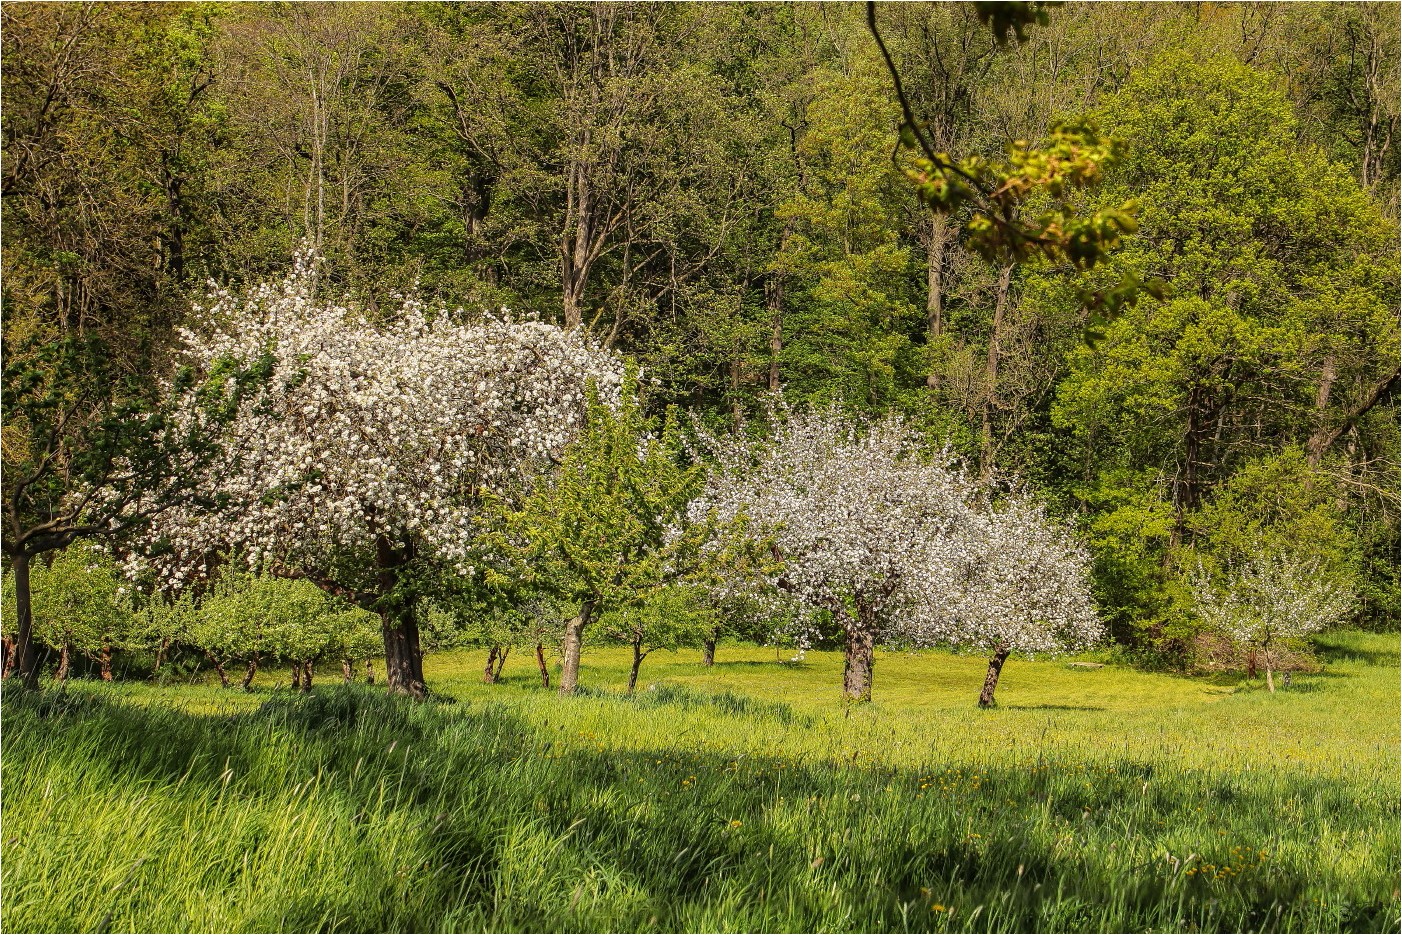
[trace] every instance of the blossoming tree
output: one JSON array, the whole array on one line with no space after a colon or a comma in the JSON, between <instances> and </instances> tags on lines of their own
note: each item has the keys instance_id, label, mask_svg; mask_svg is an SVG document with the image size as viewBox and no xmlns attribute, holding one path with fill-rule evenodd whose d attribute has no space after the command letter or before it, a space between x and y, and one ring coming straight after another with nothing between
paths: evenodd
<instances>
[{"instance_id":1,"label":"blossoming tree","mask_svg":"<svg viewBox=\"0 0 1402 935\"><path fill-rule=\"evenodd\" d=\"M885 635L904 630L928 630L939 617L968 524L976 521L972 504L975 488L949 456L922 457L918 438L898 420L890 419L867 425L849 422L832 410L789 414L770 439L753 446L740 439L703 439L717 461L705 496L697 503L700 509L716 508L722 517L745 515L773 536L775 553L784 565L773 581L810 609L827 611L842 624L845 640L844 694L851 701L870 701L875 643Z\"/></svg>"},{"instance_id":2,"label":"blossoming tree","mask_svg":"<svg viewBox=\"0 0 1402 935\"><path fill-rule=\"evenodd\" d=\"M583 421L586 382L616 388L622 372L615 359L580 335L544 323L491 318L468 322L460 311L433 310L411 299L388 320L372 321L364 310L318 297L315 258L301 255L283 281L260 284L240 294L218 292L202 315L215 325L208 333L184 335L190 361L198 370L218 361L271 357L271 372L255 405L243 407L225 437L225 454L205 472L204 483L222 504L221 510L170 512L147 544L147 553L171 585L189 582L200 557L212 550L246 553L251 567L269 574L306 580L381 617L390 691L425 695L415 601L445 575L467 573L475 514L483 496L552 461L576 435Z\"/></svg>"},{"instance_id":3,"label":"blossoming tree","mask_svg":"<svg viewBox=\"0 0 1402 935\"><path fill-rule=\"evenodd\" d=\"M1104 630L1091 597L1089 585L1089 556L1067 527L1049 520L1042 508L1024 495L1015 495L983 510L961 530L963 541L932 563L954 572L939 613L919 619L914 642L927 645L941 642L984 649L992 653L978 705L991 708L1003 665L1011 652L1056 653L1089 647L1103 638Z\"/></svg>"},{"instance_id":4,"label":"blossoming tree","mask_svg":"<svg viewBox=\"0 0 1402 935\"><path fill-rule=\"evenodd\" d=\"M1257 647L1265 660L1268 690L1274 694L1273 652L1284 641L1320 631L1345 619L1354 604L1352 590L1320 572L1317 564L1286 556L1258 556L1227 567L1224 574L1214 578L1201 565L1190 579L1197 613L1207 623L1239 644Z\"/></svg>"}]
</instances>

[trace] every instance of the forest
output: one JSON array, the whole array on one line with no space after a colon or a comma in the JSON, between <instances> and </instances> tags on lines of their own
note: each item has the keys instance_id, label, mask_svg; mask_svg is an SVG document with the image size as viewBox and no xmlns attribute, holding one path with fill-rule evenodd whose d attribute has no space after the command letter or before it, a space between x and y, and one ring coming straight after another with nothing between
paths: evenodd
<instances>
[{"instance_id":1,"label":"forest","mask_svg":"<svg viewBox=\"0 0 1402 935\"><path fill-rule=\"evenodd\" d=\"M1400 10L1389 3L8 3L1 10L4 615L5 814L36 843L4 844L5 922L19 930L1101 930L1376 930L1396 925L1398 844L1375 835L1397 812L1377 791L1395 779L1399 586L1399 338ZM197 894L221 889L160 838L216 812L228 832L206 842L242 886L301 880L301 903L259 891L200 913ZM365 821L363 837L333 849L351 882L332 893L296 842ZM121 813L131 834L103 865L112 908L86 906L84 867ZM56 809L92 834L52 837L43 817ZM1217 835L1193 812L1201 794L1221 799ZM859 816L878 816L861 843L830 845ZM123 791L133 780L161 790L146 813ZM1338 847L1328 871L1311 866L1309 839ZM929 709L955 726L933 741L919 726ZM810 828L796 829L801 801L826 803Z\"/></svg>"}]
</instances>

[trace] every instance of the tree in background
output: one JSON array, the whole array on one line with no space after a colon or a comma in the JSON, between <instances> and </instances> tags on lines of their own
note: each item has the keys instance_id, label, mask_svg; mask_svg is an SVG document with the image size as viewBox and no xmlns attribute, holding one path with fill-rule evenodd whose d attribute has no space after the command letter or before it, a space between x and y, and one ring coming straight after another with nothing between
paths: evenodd
<instances>
[{"instance_id":1,"label":"tree in background","mask_svg":"<svg viewBox=\"0 0 1402 935\"><path fill-rule=\"evenodd\" d=\"M600 616L599 627L608 638L629 645L632 655L627 694L635 694L641 665L648 655L657 650L675 651L684 646L695 646L716 630L716 624L708 607L703 603L695 589L679 586L661 589L646 602L606 612Z\"/></svg>"},{"instance_id":2,"label":"tree in background","mask_svg":"<svg viewBox=\"0 0 1402 935\"><path fill-rule=\"evenodd\" d=\"M257 403L229 427L226 455L198 481L220 500L220 510L169 513L148 541L148 551L167 581L179 586L197 574L198 560L213 548L244 552L251 568L279 577L304 578L333 595L381 616L390 690L420 696L425 693L415 601L444 574L466 573L474 517L482 494L515 482L563 449L581 425L586 379L610 391L618 379L613 358L551 325L491 319L467 324L460 313L429 310L409 299L397 319L377 328L360 308L330 303L316 295L316 260L303 254L283 282L218 295L206 313L215 330L204 336L189 335L188 353L197 368L225 358L271 357L271 376Z\"/></svg>"}]
</instances>

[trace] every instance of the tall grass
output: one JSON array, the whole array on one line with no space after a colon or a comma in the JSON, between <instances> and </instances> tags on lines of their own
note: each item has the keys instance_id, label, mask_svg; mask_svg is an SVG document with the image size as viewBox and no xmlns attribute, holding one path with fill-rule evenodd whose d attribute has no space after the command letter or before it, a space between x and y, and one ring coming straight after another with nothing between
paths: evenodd
<instances>
[{"instance_id":1,"label":"tall grass","mask_svg":"<svg viewBox=\"0 0 1402 935\"><path fill-rule=\"evenodd\" d=\"M1197 705L1204 732L1252 732L1263 704L1311 733L1322 697L1358 716L1333 724L1342 736L1337 755L1288 759L1270 744L1187 751L1160 737L1061 745L1045 726L1106 715L1072 710L973 712L937 703L879 706L852 715L818 700L817 676L799 667L753 665L756 696L704 683L731 678L679 664L693 682L668 681L634 699L609 692L615 672L599 669L591 696L562 700L528 685L482 686L440 677L459 703L396 701L365 687L320 686L308 698L269 689L251 697L214 690L85 685L33 695L6 691L3 712L3 925L8 931L417 930L821 931L1236 930L1395 931L1398 925L1397 737L1376 734L1378 697L1396 724L1396 671L1351 643L1353 655L1294 695L1247 692ZM1152 723L1153 698L1120 718L1139 735ZM1043 743L1007 744L1034 731L1040 718ZM1166 725L1190 716L1182 705L1159 716ZM957 746L916 741L958 732Z\"/></svg>"}]
</instances>

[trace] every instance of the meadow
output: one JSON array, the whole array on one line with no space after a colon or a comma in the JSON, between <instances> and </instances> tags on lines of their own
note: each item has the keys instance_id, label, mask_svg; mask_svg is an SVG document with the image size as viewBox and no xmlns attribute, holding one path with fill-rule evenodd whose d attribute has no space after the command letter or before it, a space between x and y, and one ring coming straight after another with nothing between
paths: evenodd
<instances>
[{"instance_id":1,"label":"meadow","mask_svg":"<svg viewBox=\"0 0 1402 935\"><path fill-rule=\"evenodd\" d=\"M511 659L499 685L480 683L481 652L432 655L427 673L436 700L418 704L324 675L309 696L294 693L269 671L248 695L215 686L81 683L31 694L4 690L3 926L9 931L396 931L404 930L857 931L1396 931L1398 919L1398 637L1350 632L1318 639L1325 669L1272 696L1259 683L1150 674L1115 665L1090 670L1055 660L1009 662L995 711L973 706L984 661L936 652L879 655L874 704L848 707L838 701L840 656L813 652L797 663L766 649L724 646L711 670L686 651L646 664L638 696L625 697L626 653L602 647L585 654L584 695L567 699L541 689L532 658Z\"/></svg>"}]
</instances>

